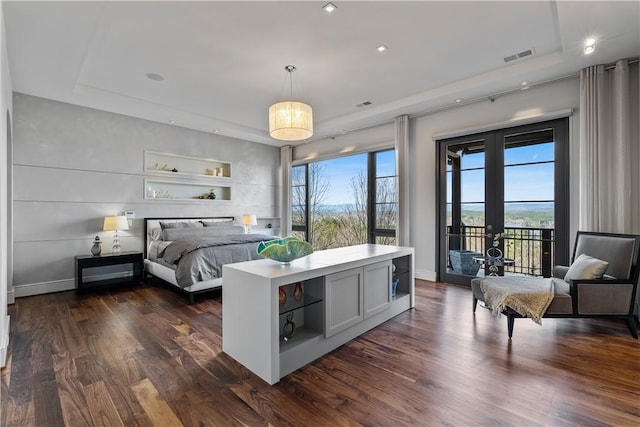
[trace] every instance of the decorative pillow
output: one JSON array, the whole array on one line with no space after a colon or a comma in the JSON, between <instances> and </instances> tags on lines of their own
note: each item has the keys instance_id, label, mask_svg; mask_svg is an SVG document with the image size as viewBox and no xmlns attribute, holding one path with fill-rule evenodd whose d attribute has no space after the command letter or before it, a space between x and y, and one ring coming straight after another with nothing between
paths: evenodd
<instances>
[{"instance_id":1,"label":"decorative pillow","mask_svg":"<svg viewBox=\"0 0 640 427\"><path fill-rule=\"evenodd\" d=\"M234 220L232 219L227 219L229 220L217 221L200 221L201 225L202 223L204 227L212 227L229 226L233 226L234 224Z\"/></svg>"},{"instance_id":2,"label":"decorative pillow","mask_svg":"<svg viewBox=\"0 0 640 427\"><path fill-rule=\"evenodd\" d=\"M192 228L196 227L200 228L204 227L202 223L198 221L188 222L164 222L160 221L160 226L162 230L168 229L179 228Z\"/></svg>"},{"instance_id":3,"label":"decorative pillow","mask_svg":"<svg viewBox=\"0 0 640 427\"><path fill-rule=\"evenodd\" d=\"M573 262L564 278L565 282L570 282L570 280L583 279L601 279L607 268L609 263L605 261L595 258L585 254L581 254Z\"/></svg>"},{"instance_id":4,"label":"decorative pillow","mask_svg":"<svg viewBox=\"0 0 640 427\"><path fill-rule=\"evenodd\" d=\"M153 241L161 240L162 236L162 229L160 228L153 228L148 232L150 240Z\"/></svg>"},{"instance_id":5,"label":"decorative pillow","mask_svg":"<svg viewBox=\"0 0 640 427\"><path fill-rule=\"evenodd\" d=\"M215 237L244 234L244 226L228 226L226 227L206 227L196 228L192 227L184 228L170 228L163 230L163 240L170 241L191 240L200 238Z\"/></svg>"}]
</instances>

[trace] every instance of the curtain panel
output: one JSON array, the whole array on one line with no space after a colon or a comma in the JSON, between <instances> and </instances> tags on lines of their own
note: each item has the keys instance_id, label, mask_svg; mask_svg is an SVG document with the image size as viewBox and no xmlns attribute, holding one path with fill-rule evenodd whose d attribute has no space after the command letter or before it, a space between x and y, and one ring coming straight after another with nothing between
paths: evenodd
<instances>
[{"instance_id":1,"label":"curtain panel","mask_svg":"<svg viewBox=\"0 0 640 427\"><path fill-rule=\"evenodd\" d=\"M409 215L410 211L409 200L409 172L408 168L409 164L409 119L408 115L403 115L395 118L395 141L397 181L396 189L397 199L397 218L396 241L398 246L410 246L410 219Z\"/></svg>"},{"instance_id":2,"label":"curtain panel","mask_svg":"<svg viewBox=\"0 0 640 427\"><path fill-rule=\"evenodd\" d=\"M280 203L281 236L289 236L292 232L292 220L291 211L292 207L291 198L291 182L292 160L292 147L288 145L281 147L281 180Z\"/></svg>"},{"instance_id":3,"label":"curtain panel","mask_svg":"<svg viewBox=\"0 0 640 427\"><path fill-rule=\"evenodd\" d=\"M640 160L638 92L638 63L629 64L629 60L619 60L613 68L602 65L589 67L582 70L580 76L580 158L579 162L580 190L580 230L589 231L628 233L640 233L640 175L638 171Z\"/></svg>"}]
</instances>

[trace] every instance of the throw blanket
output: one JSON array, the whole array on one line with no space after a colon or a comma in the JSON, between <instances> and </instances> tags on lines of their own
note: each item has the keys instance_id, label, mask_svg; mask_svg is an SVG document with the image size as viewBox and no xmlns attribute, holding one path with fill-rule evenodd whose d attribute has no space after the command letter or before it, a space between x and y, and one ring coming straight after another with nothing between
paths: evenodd
<instances>
[{"instance_id":1,"label":"throw blanket","mask_svg":"<svg viewBox=\"0 0 640 427\"><path fill-rule=\"evenodd\" d=\"M173 242L166 247L161 255L163 262L176 266L176 281L180 287L184 288L199 282L222 277L222 265L227 264L253 260L263 258L257 254L256 249L260 241L269 240L274 236L247 234L243 235L222 236L218 238L211 238Z\"/></svg>"},{"instance_id":2,"label":"throw blanket","mask_svg":"<svg viewBox=\"0 0 640 427\"><path fill-rule=\"evenodd\" d=\"M541 319L554 297L554 288L552 279L548 278L520 277L508 277L486 277L482 279L480 286L485 298L485 302L491 309L494 315L499 315L504 309L508 307L512 309L522 316L531 318L536 324L541 324Z\"/></svg>"}]
</instances>

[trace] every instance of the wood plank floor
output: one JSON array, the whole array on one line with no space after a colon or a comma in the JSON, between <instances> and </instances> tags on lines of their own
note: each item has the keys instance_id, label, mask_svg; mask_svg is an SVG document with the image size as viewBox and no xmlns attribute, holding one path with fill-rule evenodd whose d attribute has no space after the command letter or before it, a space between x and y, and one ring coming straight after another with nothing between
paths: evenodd
<instances>
[{"instance_id":1,"label":"wood plank floor","mask_svg":"<svg viewBox=\"0 0 640 427\"><path fill-rule=\"evenodd\" d=\"M507 339L505 318L493 318L486 309L472 314L469 288L417 281L417 308L402 314L270 386L222 352L220 293L200 299L194 306L187 305L184 297L164 288L149 285L83 295L67 292L18 299L11 307L11 339L7 367L1 371L1 426L206 426L213 425L333 426L380 425L469 426L492 425L537 426L640 425L640 341L632 339L623 321L563 319L544 319L541 327L526 319L516 319L513 341Z\"/></svg>"}]
</instances>

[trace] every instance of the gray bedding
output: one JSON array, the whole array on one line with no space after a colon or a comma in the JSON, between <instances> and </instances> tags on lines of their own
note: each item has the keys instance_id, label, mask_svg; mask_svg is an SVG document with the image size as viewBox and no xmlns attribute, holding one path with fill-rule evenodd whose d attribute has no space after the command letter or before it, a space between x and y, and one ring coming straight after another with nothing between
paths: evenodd
<instances>
[{"instance_id":1,"label":"gray bedding","mask_svg":"<svg viewBox=\"0 0 640 427\"><path fill-rule=\"evenodd\" d=\"M176 265L175 274L177 283L182 288L190 286L197 282L218 278L222 276L222 265L258 259L263 258L255 252L259 242L271 240L273 236L253 234L212 237L191 240L175 241L168 245L160 255L165 264Z\"/></svg>"}]
</instances>

